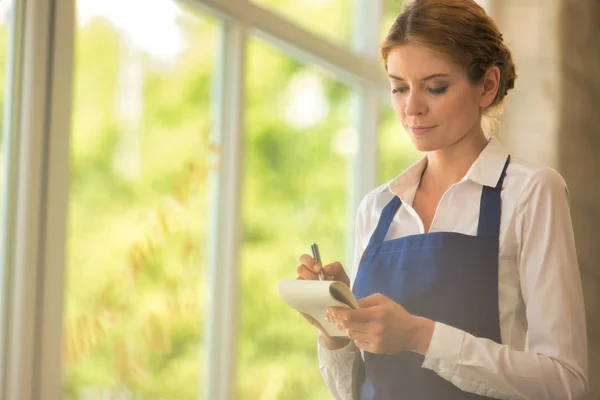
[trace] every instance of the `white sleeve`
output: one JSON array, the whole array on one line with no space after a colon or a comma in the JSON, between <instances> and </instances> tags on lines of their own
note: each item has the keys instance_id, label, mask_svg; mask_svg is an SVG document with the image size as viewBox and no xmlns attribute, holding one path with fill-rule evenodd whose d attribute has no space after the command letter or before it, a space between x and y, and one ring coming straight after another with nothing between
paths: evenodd
<instances>
[{"instance_id":1,"label":"white sleeve","mask_svg":"<svg viewBox=\"0 0 600 400\"><path fill-rule=\"evenodd\" d=\"M463 390L498 399L555 400L580 399L587 390L587 348L586 327L583 296L565 182L555 170L546 169L534 174L530 182L525 182L521 200L517 210L516 223L520 244L517 261L528 326L528 351L517 351L489 340L475 337L461 330L439 323L435 324L433 338L422 367L431 369Z\"/></svg>"},{"instance_id":2,"label":"white sleeve","mask_svg":"<svg viewBox=\"0 0 600 400\"><path fill-rule=\"evenodd\" d=\"M364 198L360 204L356 215L354 231L355 232L354 243L354 250L353 259L349 275L351 288L352 287L357 274L360 261L370 239L371 228L368 226L369 216L366 214L369 213L369 204L371 201L371 193Z\"/></svg>"},{"instance_id":3,"label":"white sleeve","mask_svg":"<svg viewBox=\"0 0 600 400\"><path fill-rule=\"evenodd\" d=\"M317 343L319 367L324 380L328 388L336 400L352 400L352 392L354 384L353 380L356 373L356 369L362 361L360 351L352 340L346 347L335 350L330 350L326 348L322 342L322 338L320 335ZM367 243L365 243L365 217L367 198L365 197L359 207L356 218L355 227L354 257L349 276L352 285L357 272L359 263Z\"/></svg>"},{"instance_id":4,"label":"white sleeve","mask_svg":"<svg viewBox=\"0 0 600 400\"><path fill-rule=\"evenodd\" d=\"M319 367L322 376L328 388L335 400L352 400L352 396L354 372L357 362L362 362L360 352L353 341L350 341L348 345L343 348L335 350L328 350L322 343L323 337L319 336L317 347L318 351Z\"/></svg>"}]
</instances>

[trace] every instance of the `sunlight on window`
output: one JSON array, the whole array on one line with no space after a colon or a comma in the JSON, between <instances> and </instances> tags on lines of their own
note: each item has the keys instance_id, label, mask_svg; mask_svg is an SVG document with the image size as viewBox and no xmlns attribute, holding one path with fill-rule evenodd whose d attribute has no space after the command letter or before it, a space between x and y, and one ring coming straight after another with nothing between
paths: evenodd
<instances>
[{"instance_id":1,"label":"sunlight on window","mask_svg":"<svg viewBox=\"0 0 600 400\"><path fill-rule=\"evenodd\" d=\"M197 398L204 385L204 314L206 213L208 198L207 178L209 171L210 93L218 24L170 1L98 1L79 0L76 37L72 136L71 185L70 190L67 283L65 301L63 399L101 399L180 400Z\"/></svg>"},{"instance_id":2,"label":"sunlight on window","mask_svg":"<svg viewBox=\"0 0 600 400\"><path fill-rule=\"evenodd\" d=\"M344 0L253 0L257 4L280 14L285 18L313 32L323 36L324 39L333 41L341 45L350 46L352 38L352 31L354 16L354 1Z\"/></svg>"},{"instance_id":3,"label":"sunlight on window","mask_svg":"<svg viewBox=\"0 0 600 400\"><path fill-rule=\"evenodd\" d=\"M349 121L351 89L311 66L301 64L254 38L248 50L245 163L244 167L243 212L242 283L238 384L239 399L331 399L320 376L316 356L316 331L282 302L277 291L278 280L295 278L298 255L308 251L313 240L320 244L324 263L343 259L349 186L347 177L351 159L340 151L336 132L346 132ZM273 111L281 109L280 99L276 94L281 87L288 87L300 100L294 106L308 110L299 110L298 119L289 119L288 115ZM264 79L265 67L270 71L270 79Z\"/></svg>"},{"instance_id":4,"label":"sunlight on window","mask_svg":"<svg viewBox=\"0 0 600 400\"><path fill-rule=\"evenodd\" d=\"M106 0L102 1L88 0L77 0L77 10L78 26L84 27L96 18L103 18L122 31L123 37L128 39L134 47L160 58L168 58L177 56L183 49L183 38L178 20L186 14L171 0ZM194 16L196 23L200 22L201 18Z\"/></svg>"},{"instance_id":5,"label":"sunlight on window","mask_svg":"<svg viewBox=\"0 0 600 400\"><path fill-rule=\"evenodd\" d=\"M287 90L288 103L285 111L286 121L288 123L296 128L307 128L319 123L328 115L328 105L326 101L323 86L319 78L316 74L307 71L298 73L293 76Z\"/></svg>"},{"instance_id":6,"label":"sunlight on window","mask_svg":"<svg viewBox=\"0 0 600 400\"><path fill-rule=\"evenodd\" d=\"M348 126L340 128L335 132L333 136L332 149L338 154L348 157L355 156L358 151L358 133L355 128Z\"/></svg>"}]
</instances>

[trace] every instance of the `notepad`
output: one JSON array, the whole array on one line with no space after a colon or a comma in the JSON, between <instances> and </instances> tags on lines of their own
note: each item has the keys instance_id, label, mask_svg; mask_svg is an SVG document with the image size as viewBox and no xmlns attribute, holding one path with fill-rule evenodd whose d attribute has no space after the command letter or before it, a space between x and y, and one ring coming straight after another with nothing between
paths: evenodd
<instances>
[{"instance_id":1,"label":"notepad","mask_svg":"<svg viewBox=\"0 0 600 400\"><path fill-rule=\"evenodd\" d=\"M326 308L333 306L351 308L360 308L357 301L349 287L343 283L338 281L294 280L281 280L278 286L280 296L286 304L296 310L309 315L319 322L328 334L333 337L347 337L345 332L337 329L335 324L325 320Z\"/></svg>"}]
</instances>

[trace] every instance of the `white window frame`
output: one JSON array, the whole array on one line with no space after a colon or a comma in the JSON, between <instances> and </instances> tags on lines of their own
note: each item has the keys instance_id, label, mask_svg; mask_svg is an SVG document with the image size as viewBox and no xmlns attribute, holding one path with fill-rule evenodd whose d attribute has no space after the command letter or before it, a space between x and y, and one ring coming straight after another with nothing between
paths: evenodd
<instances>
[{"instance_id":1,"label":"white window frame","mask_svg":"<svg viewBox=\"0 0 600 400\"><path fill-rule=\"evenodd\" d=\"M382 11L382 0L354 0L355 25L352 50L340 46L248 0L186 0L187 4L198 7L224 21L217 81L216 121L214 135L221 147L221 170L215 171L211 213L214 217L209 231L211 239L208 263L211 278L208 290L210 305L219 305L218 311L212 306L207 325L207 342L208 354L205 399L234 399L237 335L240 236L240 196L242 189L243 144L245 135L242 121L244 104L243 83L246 45L249 31L302 62L318 65L355 89L355 118L354 123L358 136L358 146L349 175L351 189L348 200L348 231L346 239L346 265L352 259L354 243L354 226L356 209L365 194L375 186L377 179L377 133L380 104L388 95L388 83L378 59L379 30ZM229 86L228 80L233 80L233 87Z\"/></svg>"},{"instance_id":2,"label":"white window frame","mask_svg":"<svg viewBox=\"0 0 600 400\"><path fill-rule=\"evenodd\" d=\"M1 397L6 400L43 399L61 399L62 320L63 310L67 205L69 190L69 148L75 15L74 0L23 0L15 2L15 13L13 21L15 45L11 45L12 57L9 98L12 107L5 132L9 134L9 190L6 194L3 215L15 218L4 221L4 244L8 246L2 261L6 278L2 286L10 296L3 309L3 383Z\"/></svg>"},{"instance_id":3,"label":"white window frame","mask_svg":"<svg viewBox=\"0 0 600 400\"><path fill-rule=\"evenodd\" d=\"M57 400L61 399L62 328L69 183L70 135L75 18L75 0L16 0L16 6L12 70L7 125L4 135L10 138L8 161L10 179L3 214L5 252L2 259L4 276L0 283L7 294L0 302L4 328L0 337L4 356L0 360L3 373L1 398L8 400L40 399ZM214 81L212 140L221 146L220 167L211 178L211 204L208 261L209 272L207 333L206 388L198 397L215 400L236 398L235 383L238 313L240 232L244 127L244 81L247 43L250 34L256 35L304 63L320 66L354 89L356 125L359 146L348 178L352 182L348 200L348 228L346 263L351 260L355 211L364 194L377 183L377 131L380 105L387 99L388 84L378 59L379 28L382 10L381 0L354 0L356 34L351 48L345 48L247 0L180 0L188 5L215 16L221 21L220 49Z\"/></svg>"}]
</instances>

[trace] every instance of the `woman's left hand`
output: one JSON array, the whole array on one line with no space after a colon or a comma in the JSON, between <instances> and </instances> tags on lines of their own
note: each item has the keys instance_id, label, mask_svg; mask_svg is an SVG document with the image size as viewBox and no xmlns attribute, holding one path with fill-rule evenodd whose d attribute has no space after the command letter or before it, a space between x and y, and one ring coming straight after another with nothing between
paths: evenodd
<instances>
[{"instance_id":1,"label":"woman's left hand","mask_svg":"<svg viewBox=\"0 0 600 400\"><path fill-rule=\"evenodd\" d=\"M433 333L434 322L428 319L412 315L401 305L381 294L377 293L359 300L360 309L351 309L339 307L330 307L327 311L327 318L332 322L337 324L339 328L347 332L349 338L353 340L360 349L373 353L386 354L394 354L404 351L413 351L425 355L428 349Z\"/></svg>"}]
</instances>

